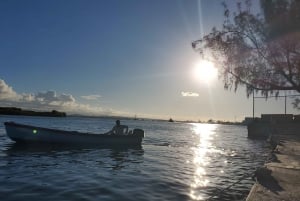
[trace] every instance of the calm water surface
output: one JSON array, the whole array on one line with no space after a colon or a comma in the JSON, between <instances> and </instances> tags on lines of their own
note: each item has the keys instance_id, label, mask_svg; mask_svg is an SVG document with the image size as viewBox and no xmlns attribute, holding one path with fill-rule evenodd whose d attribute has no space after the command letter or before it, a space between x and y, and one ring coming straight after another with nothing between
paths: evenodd
<instances>
[{"instance_id":1,"label":"calm water surface","mask_svg":"<svg viewBox=\"0 0 300 201\"><path fill-rule=\"evenodd\" d=\"M131 128L139 127L145 130L146 136L140 149L62 149L23 147L16 146L6 135L3 122L12 121L46 127L97 133L102 133L111 129L114 124L114 119L98 118L83 118L75 117L59 118L0 116L0 194L1 200L102 200L106 201L119 200L145 200L149 201L158 200L204 200L209 198L213 200L244 200L253 184L251 178L246 179L231 188L219 194L220 191L263 164L267 157L269 150L268 143L247 139L247 127L211 124L172 123L157 121L123 120L122 124L126 124Z\"/></svg>"}]
</instances>

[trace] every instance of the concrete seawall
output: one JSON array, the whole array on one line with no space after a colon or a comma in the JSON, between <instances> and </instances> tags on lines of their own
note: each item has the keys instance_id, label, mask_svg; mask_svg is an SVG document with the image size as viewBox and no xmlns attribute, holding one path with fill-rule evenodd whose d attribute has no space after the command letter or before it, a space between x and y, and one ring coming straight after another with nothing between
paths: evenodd
<instances>
[{"instance_id":1,"label":"concrete seawall","mask_svg":"<svg viewBox=\"0 0 300 201\"><path fill-rule=\"evenodd\" d=\"M247 198L247 201L258 201L273 200L296 201L300 201L300 123L280 123L268 125L270 129L267 132L271 133L270 138L270 142L274 145L274 149L272 153L272 160L268 162L260 169L256 171L256 179L257 181L252 188Z\"/></svg>"}]
</instances>

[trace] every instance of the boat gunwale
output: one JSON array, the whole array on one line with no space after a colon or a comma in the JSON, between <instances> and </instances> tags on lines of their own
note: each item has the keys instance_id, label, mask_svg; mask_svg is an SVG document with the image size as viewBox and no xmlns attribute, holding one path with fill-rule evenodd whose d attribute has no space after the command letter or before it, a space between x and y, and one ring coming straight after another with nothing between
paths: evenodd
<instances>
[{"instance_id":1,"label":"boat gunwale","mask_svg":"<svg viewBox=\"0 0 300 201\"><path fill-rule=\"evenodd\" d=\"M38 129L47 131L54 132L57 134L74 135L79 136L90 137L109 138L143 138L143 137L136 135L130 134L132 135L122 135L108 134L104 134L98 133L100 134L94 133L84 133L76 131L68 131L57 129L52 128L48 128L37 126L23 124L17 123L10 121L12 122L4 122L4 125L7 126L7 125L10 126L18 127L32 129Z\"/></svg>"}]
</instances>

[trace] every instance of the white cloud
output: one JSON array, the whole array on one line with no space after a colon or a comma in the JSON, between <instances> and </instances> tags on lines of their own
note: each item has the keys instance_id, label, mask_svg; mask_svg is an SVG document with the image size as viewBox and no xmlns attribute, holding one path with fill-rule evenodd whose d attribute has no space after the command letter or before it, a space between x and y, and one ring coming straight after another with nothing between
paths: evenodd
<instances>
[{"instance_id":1,"label":"white cloud","mask_svg":"<svg viewBox=\"0 0 300 201\"><path fill-rule=\"evenodd\" d=\"M35 98L34 94L23 94L22 93L21 98L22 96L21 101L30 102L35 100Z\"/></svg>"},{"instance_id":2,"label":"white cloud","mask_svg":"<svg viewBox=\"0 0 300 201\"><path fill-rule=\"evenodd\" d=\"M101 96L101 95L92 94L94 95L81 96L81 98L88 100L97 100L102 97Z\"/></svg>"},{"instance_id":3,"label":"white cloud","mask_svg":"<svg viewBox=\"0 0 300 201\"><path fill-rule=\"evenodd\" d=\"M68 103L74 103L75 101L74 97L72 95L66 94L57 95L55 91L49 91L45 92L40 92L35 96L35 100L41 102L39 103L54 105L62 105Z\"/></svg>"},{"instance_id":4,"label":"white cloud","mask_svg":"<svg viewBox=\"0 0 300 201\"><path fill-rule=\"evenodd\" d=\"M197 97L200 95L198 93L192 92L181 92L181 95L184 97Z\"/></svg>"},{"instance_id":5,"label":"white cloud","mask_svg":"<svg viewBox=\"0 0 300 201\"><path fill-rule=\"evenodd\" d=\"M28 109L42 111L48 111L55 110L67 112L69 114L95 115L119 115L124 113L110 109L106 109L99 106L93 106L86 104L78 103L75 99L71 94L58 94L54 91L39 92L35 94L26 93L20 94L14 91L12 87L6 84L4 80L0 79L0 105L6 107L4 106L13 107L20 107L24 109ZM92 95L88 96L83 96L87 99L92 100L102 97L99 95Z\"/></svg>"},{"instance_id":6,"label":"white cloud","mask_svg":"<svg viewBox=\"0 0 300 201\"><path fill-rule=\"evenodd\" d=\"M20 96L11 88L13 87L8 86L5 82L4 80L0 79L0 100L16 100L20 98Z\"/></svg>"}]
</instances>

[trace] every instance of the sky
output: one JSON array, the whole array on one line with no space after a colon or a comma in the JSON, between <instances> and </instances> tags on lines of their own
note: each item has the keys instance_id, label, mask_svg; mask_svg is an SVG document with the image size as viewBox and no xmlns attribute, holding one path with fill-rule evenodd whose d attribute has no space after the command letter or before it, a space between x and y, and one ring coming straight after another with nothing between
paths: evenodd
<instances>
[{"instance_id":1,"label":"sky","mask_svg":"<svg viewBox=\"0 0 300 201\"><path fill-rule=\"evenodd\" d=\"M195 66L201 58L199 54L192 49L191 42L210 32L212 28L220 26L223 21L223 9L219 0L97 0L60 0L5 0L0 2L0 106L10 106L38 110L50 110L54 109L67 112L67 114L130 116L134 117L185 120L199 120L204 121L210 119L234 121L242 120L247 116L252 116L252 98L247 99L244 87L236 92L224 90L222 81L215 78L209 82L204 82L195 76ZM256 99L255 106L255 117L262 113L284 113L284 99L272 100ZM292 100L288 98L287 113L300 113L289 104ZM234 7L234 1L227 1L229 7Z\"/></svg>"}]
</instances>

